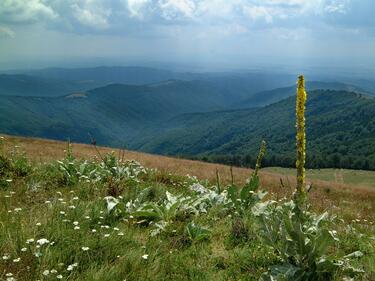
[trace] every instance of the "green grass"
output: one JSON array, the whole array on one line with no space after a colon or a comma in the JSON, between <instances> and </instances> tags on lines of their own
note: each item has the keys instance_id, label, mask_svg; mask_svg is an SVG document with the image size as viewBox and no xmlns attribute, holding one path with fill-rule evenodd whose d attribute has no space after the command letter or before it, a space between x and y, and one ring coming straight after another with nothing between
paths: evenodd
<instances>
[{"instance_id":1,"label":"green grass","mask_svg":"<svg viewBox=\"0 0 375 281\"><path fill-rule=\"evenodd\" d=\"M179 176L151 169L144 169L136 164L125 171L114 171L105 165L101 167L98 162L89 161L96 170L94 174L99 176L84 178L71 171L69 175L61 171L61 165L54 161L50 163L30 163L25 157L18 155L6 155L0 173L1 178L0 199L0 280L45 280L216 280L257 280L270 266L280 263L280 258L271 247L266 245L258 234L259 223L249 209L244 209L239 217L237 211L222 204L213 204L200 213L182 212L170 213L166 227L156 236L149 235L155 228L155 222L149 224L150 219L134 217L123 209L126 202L137 200L161 205L166 199L166 192L187 197L194 195L190 185L197 183L196 179L186 176ZM365 271L354 280L375 280L375 251L374 222L360 220L351 222L338 221L336 226L340 240L330 251L334 258L360 250L365 256L353 259L353 265ZM108 212L104 197L117 192L118 206ZM196 226L207 230L192 234L187 232L187 226L193 222ZM343 276L342 272L334 272L334 280L342 280ZM208 181L199 181L204 187L210 188ZM104 160L110 165L113 158L109 157ZM119 167L130 167L128 163L122 163ZM67 177L76 177L68 182Z\"/></svg>"},{"instance_id":2,"label":"green grass","mask_svg":"<svg viewBox=\"0 0 375 281\"><path fill-rule=\"evenodd\" d=\"M353 186L363 186L368 187L375 188L375 171L354 170L344 169L306 169L307 178L311 180L323 180L325 181L341 183ZM262 170L280 174L288 176L295 176L295 169L276 167L269 167Z\"/></svg>"}]
</instances>

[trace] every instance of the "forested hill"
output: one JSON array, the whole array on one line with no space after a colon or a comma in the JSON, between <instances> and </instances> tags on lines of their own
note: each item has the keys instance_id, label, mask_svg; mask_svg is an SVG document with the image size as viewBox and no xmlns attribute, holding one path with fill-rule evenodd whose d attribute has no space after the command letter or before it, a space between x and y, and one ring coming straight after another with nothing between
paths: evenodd
<instances>
[{"instance_id":1,"label":"forested hill","mask_svg":"<svg viewBox=\"0 0 375 281\"><path fill-rule=\"evenodd\" d=\"M240 165L248 165L253 163L261 139L265 139L268 144L267 156L264 164L270 166L294 166L295 125L295 98L291 97L277 103L262 108L191 114L186 114L170 120L158 137L146 138L135 138L134 148L155 153L175 155L194 156L209 160ZM341 91L320 90L308 93L307 112L307 133L308 143L307 148L308 154L307 166L312 168L319 167L337 167L361 169L375 169L375 99L371 97L357 93Z\"/></svg>"}]
</instances>

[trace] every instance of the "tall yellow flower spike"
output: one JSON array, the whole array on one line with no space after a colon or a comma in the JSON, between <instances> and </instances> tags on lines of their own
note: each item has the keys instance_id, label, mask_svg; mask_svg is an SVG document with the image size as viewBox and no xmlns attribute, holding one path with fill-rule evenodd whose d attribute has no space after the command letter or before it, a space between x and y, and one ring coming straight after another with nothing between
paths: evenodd
<instances>
[{"instance_id":1,"label":"tall yellow flower spike","mask_svg":"<svg viewBox=\"0 0 375 281\"><path fill-rule=\"evenodd\" d=\"M305 106L307 98L307 94L305 90L305 82L304 77L302 74L298 79L297 93L296 104L296 135L297 157L296 163L297 175L297 184L295 196L296 201L297 205L302 206L305 201L306 197L305 182L305 170L306 148L306 140L305 117Z\"/></svg>"},{"instance_id":2,"label":"tall yellow flower spike","mask_svg":"<svg viewBox=\"0 0 375 281\"><path fill-rule=\"evenodd\" d=\"M254 176L257 176L259 170L261 166L262 161L266 151L266 144L265 140L262 140L259 152L257 159L256 164L254 171Z\"/></svg>"}]
</instances>

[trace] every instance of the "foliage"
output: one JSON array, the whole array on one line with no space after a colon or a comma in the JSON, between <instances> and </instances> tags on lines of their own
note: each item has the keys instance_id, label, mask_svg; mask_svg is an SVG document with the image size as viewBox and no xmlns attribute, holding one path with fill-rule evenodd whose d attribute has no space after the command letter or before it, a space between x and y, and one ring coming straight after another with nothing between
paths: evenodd
<instances>
[{"instance_id":1,"label":"foliage","mask_svg":"<svg viewBox=\"0 0 375 281\"><path fill-rule=\"evenodd\" d=\"M191 223L188 223L185 229L186 229L186 234L190 241L194 243L197 242L208 239L210 236L210 230L201 226L197 225L193 222L189 222Z\"/></svg>"},{"instance_id":2,"label":"foliage","mask_svg":"<svg viewBox=\"0 0 375 281\"><path fill-rule=\"evenodd\" d=\"M352 275L361 271L350 266L349 259L352 255L348 255L340 259L333 256L328 256L329 251L333 245L338 239L335 230L329 230L328 226L333 223L327 212L319 215L305 211L301 212L293 201L279 203L275 201L267 201L263 203L259 203L253 207L253 214L258 217L260 222L259 229L260 234L266 244L276 251L282 263L270 267L269 272L262 274L262 280L299 280L303 281L322 280L332 280L336 271L341 271Z\"/></svg>"}]
</instances>

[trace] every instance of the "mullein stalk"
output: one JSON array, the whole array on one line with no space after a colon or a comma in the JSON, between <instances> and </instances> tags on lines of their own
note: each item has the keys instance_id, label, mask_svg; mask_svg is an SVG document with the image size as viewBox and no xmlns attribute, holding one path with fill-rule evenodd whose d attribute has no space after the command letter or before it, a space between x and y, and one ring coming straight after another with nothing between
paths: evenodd
<instances>
[{"instance_id":1,"label":"mullein stalk","mask_svg":"<svg viewBox=\"0 0 375 281\"><path fill-rule=\"evenodd\" d=\"M297 93L296 104L296 136L297 158L296 162L297 178L297 182L296 191L294 197L297 206L302 207L306 201L307 195L305 188L305 170L306 148L306 139L305 116L305 106L307 98L307 94L305 90L305 84L304 77L302 74L298 79Z\"/></svg>"},{"instance_id":2,"label":"mullein stalk","mask_svg":"<svg viewBox=\"0 0 375 281\"><path fill-rule=\"evenodd\" d=\"M260 169L262 162L264 156L266 151L266 144L265 140L262 140L259 152L256 163L255 168L252 174L251 179L252 180L256 177L257 177L259 169Z\"/></svg>"}]
</instances>

